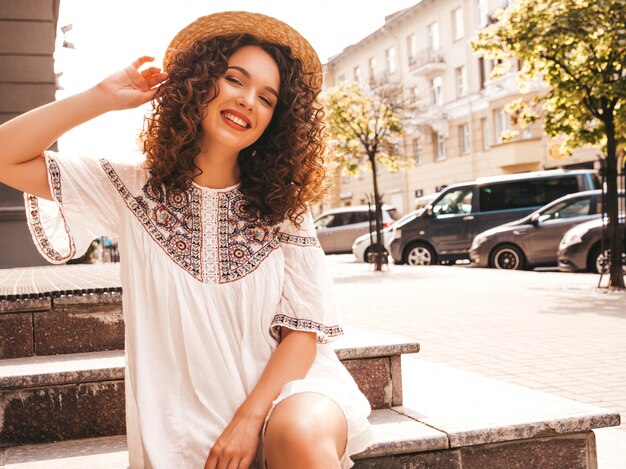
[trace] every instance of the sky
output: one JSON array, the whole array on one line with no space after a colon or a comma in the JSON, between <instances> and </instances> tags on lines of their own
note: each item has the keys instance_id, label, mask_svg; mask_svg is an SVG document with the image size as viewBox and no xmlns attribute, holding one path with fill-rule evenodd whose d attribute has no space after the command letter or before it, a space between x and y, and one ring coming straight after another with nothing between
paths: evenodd
<instances>
[{"instance_id":1,"label":"sky","mask_svg":"<svg viewBox=\"0 0 626 469\"><path fill-rule=\"evenodd\" d=\"M198 17L224 10L245 10L273 16L289 24L297 30L311 43L323 63L346 47L359 41L383 25L385 16L415 4L418 0L392 0L365 2L361 0L319 0L312 2L276 0L255 1L249 0L212 1L206 0L110 0L103 2L80 0L61 0L60 5L55 60L55 72L60 73L59 82L63 89L56 92L56 100L87 89L116 71L125 67L141 55L155 56L155 65L160 66L167 45L177 32ZM136 138L143 124L143 117L150 109L149 104L133 110L110 112L72 130L59 139L59 151L90 153L113 158L116 154L137 151ZM59 28L72 23L72 29L63 34ZM74 45L74 49L62 47L64 39Z\"/></svg>"}]
</instances>

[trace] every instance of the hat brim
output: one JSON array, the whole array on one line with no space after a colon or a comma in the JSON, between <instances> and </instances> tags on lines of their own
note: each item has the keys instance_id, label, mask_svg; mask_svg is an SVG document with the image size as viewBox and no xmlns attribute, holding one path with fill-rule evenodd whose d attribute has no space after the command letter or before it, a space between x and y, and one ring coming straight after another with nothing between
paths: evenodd
<instances>
[{"instance_id":1,"label":"hat brim","mask_svg":"<svg viewBox=\"0 0 626 469\"><path fill-rule=\"evenodd\" d=\"M309 76L310 83L315 87L317 92L321 89L322 75L322 67L319 57L308 41L292 27L285 23L272 17L257 13L241 11L225 11L201 17L184 28L173 38L166 51L163 63L163 69L167 71L169 66L179 52L186 50L195 42L221 36L237 34L250 34L262 40L287 46L291 49L292 55L301 61L305 74Z\"/></svg>"}]
</instances>

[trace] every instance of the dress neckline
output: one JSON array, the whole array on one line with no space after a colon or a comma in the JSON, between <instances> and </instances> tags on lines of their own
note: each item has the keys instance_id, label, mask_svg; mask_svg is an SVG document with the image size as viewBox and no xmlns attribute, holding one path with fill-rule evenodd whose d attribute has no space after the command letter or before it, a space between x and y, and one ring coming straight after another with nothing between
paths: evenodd
<instances>
[{"instance_id":1,"label":"dress neckline","mask_svg":"<svg viewBox=\"0 0 626 469\"><path fill-rule=\"evenodd\" d=\"M214 188L198 184L192 180L191 182L193 186L203 191L210 192L229 192L238 189L241 184L240 182L230 186L222 188Z\"/></svg>"}]
</instances>

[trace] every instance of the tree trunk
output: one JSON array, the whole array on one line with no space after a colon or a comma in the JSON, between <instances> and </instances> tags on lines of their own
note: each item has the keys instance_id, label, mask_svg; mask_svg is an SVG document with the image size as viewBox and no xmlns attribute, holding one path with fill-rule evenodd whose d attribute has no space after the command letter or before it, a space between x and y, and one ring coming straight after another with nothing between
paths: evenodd
<instances>
[{"instance_id":1,"label":"tree trunk","mask_svg":"<svg viewBox=\"0 0 626 469\"><path fill-rule=\"evenodd\" d=\"M372 246L372 252L374 253L375 265L375 271L382 271L383 259L383 255L382 226L382 211L380 195L378 191L377 176L377 170L375 162L375 152L370 152L368 156L372 168L375 208L375 218L376 240L374 246Z\"/></svg>"},{"instance_id":2,"label":"tree trunk","mask_svg":"<svg viewBox=\"0 0 626 469\"><path fill-rule=\"evenodd\" d=\"M617 177L618 173L617 166L616 144L614 122L612 118L605 122L607 141L606 169L607 193L608 229L610 256L609 289L620 290L625 289L622 261L623 245L621 229L618 216L618 196Z\"/></svg>"}]
</instances>

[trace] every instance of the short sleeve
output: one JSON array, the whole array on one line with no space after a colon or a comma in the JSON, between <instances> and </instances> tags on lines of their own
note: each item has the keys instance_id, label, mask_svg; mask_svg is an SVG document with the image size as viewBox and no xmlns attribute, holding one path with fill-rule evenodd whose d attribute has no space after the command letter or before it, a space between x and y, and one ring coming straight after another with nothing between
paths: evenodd
<instances>
[{"instance_id":1,"label":"short sleeve","mask_svg":"<svg viewBox=\"0 0 626 469\"><path fill-rule=\"evenodd\" d=\"M45 160L52 197L52 201L40 198L30 194L24 193L28 225L34 241L40 253L51 263L63 263L71 259L82 256L94 239L101 236L114 237L118 234L124 203L115 186L115 180L120 178L135 179L138 168L137 162L127 163L112 163L107 160L78 155L60 155L56 152L46 151L42 156Z\"/></svg>"},{"instance_id":2,"label":"short sleeve","mask_svg":"<svg viewBox=\"0 0 626 469\"><path fill-rule=\"evenodd\" d=\"M295 330L317 332L317 343L326 343L344 334L340 323L340 318L334 294L332 278L324 252L317 238L310 209L303 214L304 219L299 230L288 218L280 227L278 235L285 262L285 273L284 286L277 312L271 324L270 333L275 340L280 341L280 326Z\"/></svg>"}]
</instances>

